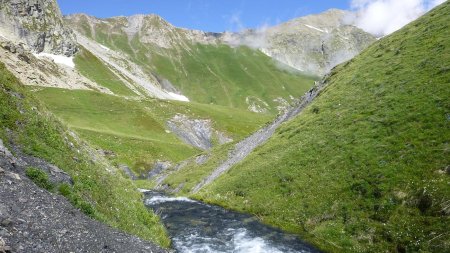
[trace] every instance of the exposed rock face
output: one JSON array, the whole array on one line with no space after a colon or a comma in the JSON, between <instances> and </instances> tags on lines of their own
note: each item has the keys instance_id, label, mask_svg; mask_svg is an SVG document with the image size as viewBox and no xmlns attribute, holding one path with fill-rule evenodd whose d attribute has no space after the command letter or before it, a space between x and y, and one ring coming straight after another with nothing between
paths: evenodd
<instances>
[{"instance_id":1,"label":"exposed rock face","mask_svg":"<svg viewBox=\"0 0 450 253\"><path fill-rule=\"evenodd\" d=\"M76 70L67 66L55 63L52 59L45 57L37 57L28 49L29 47L22 43L13 42L10 40L0 36L0 59L7 67L23 84L28 85L48 87L56 87L68 89L90 89L100 91L104 93L112 94L113 93L106 88L102 87L83 76Z\"/></svg>"},{"instance_id":2,"label":"exposed rock face","mask_svg":"<svg viewBox=\"0 0 450 253\"><path fill-rule=\"evenodd\" d=\"M127 17L114 17L106 19L101 19L83 14L76 14L65 17L66 21L71 25L79 32L91 38L95 33L96 29L108 32L117 32L127 34L129 41L136 37L141 43L148 44L152 44L160 48L180 48L189 49L189 44L196 43L208 44L216 42L216 38L213 34L197 30L191 30L175 27L159 16L154 14L146 15L135 15Z\"/></svg>"},{"instance_id":3,"label":"exposed rock face","mask_svg":"<svg viewBox=\"0 0 450 253\"><path fill-rule=\"evenodd\" d=\"M117 166L123 171L126 176L132 180L137 180L138 178L132 170L126 165L121 165Z\"/></svg>"},{"instance_id":4,"label":"exposed rock face","mask_svg":"<svg viewBox=\"0 0 450 253\"><path fill-rule=\"evenodd\" d=\"M146 178L149 179L151 179L162 173L164 171L172 167L172 164L168 161L157 161L154 165L152 169L148 174Z\"/></svg>"},{"instance_id":5,"label":"exposed rock face","mask_svg":"<svg viewBox=\"0 0 450 253\"><path fill-rule=\"evenodd\" d=\"M0 35L14 41L23 41L33 52L38 53L44 52L53 54L57 54L71 56L78 51L74 33L69 29L64 27L60 10L55 0L0 0Z\"/></svg>"},{"instance_id":6,"label":"exposed rock face","mask_svg":"<svg viewBox=\"0 0 450 253\"><path fill-rule=\"evenodd\" d=\"M210 120L194 119L189 119L186 115L178 114L166 123L170 130L186 143L193 146L203 150L207 150L213 147L213 140L217 140L220 144L224 144L232 141L231 138L226 137L226 135L218 131L216 131L212 128L212 124Z\"/></svg>"},{"instance_id":7,"label":"exposed rock face","mask_svg":"<svg viewBox=\"0 0 450 253\"><path fill-rule=\"evenodd\" d=\"M287 65L296 69L318 75L322 75L328 72L332 68L337 65L352 58L367 47L376 40L373 36L354 26L345 22L350 13L342 10L333 9L323 13L299 18L279 25L260 30L247 30L240 33L226 33L222 35L222 40L231 45L247 45L260 50L269 56Z\"/></svg>"}]
</instances>

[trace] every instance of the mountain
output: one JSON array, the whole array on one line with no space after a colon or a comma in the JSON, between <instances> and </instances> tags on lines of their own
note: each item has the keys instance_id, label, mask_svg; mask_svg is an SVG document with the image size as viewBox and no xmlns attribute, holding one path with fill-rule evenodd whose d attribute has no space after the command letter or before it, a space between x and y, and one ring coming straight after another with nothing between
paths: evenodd
<instances>
[{"instance_id":1,"label":"mountain","mask_svg":"<svg viewBox=\"0 0 450 253\"><path fill-rule=\"evenodd\" d=\"M450 42L448 38L450 18L450 2L447 1L417 20L395 33L379 40L350 61L336 67L322 81L325 87L303 112L294 119L282 125L266 143L258 148L241 162L223 172L224 163L233 162L237 151L229 146L214 150L201 165L190 165L176 171L161 180L160 185L181 190L181 194L188 195L200 182L200 191L192 196L200 200L255 215L265 222L295 233L324 250L334 252L448 252L450 248L448 233L450 209L448 204L450 200L448 142L450 138L449 125L450 69ZM208 178L216 179L209 184Z\"/></svg>"},{"instance_id":2,"label":"mountain","mask_svg":"<svg viewBox=\"0 0 450 253\"><path fill-rule=\"evenodd\" d=\"M139 80L144 80L148 83L145 87L157 87L173 94L185 97L191 101L206 104L213 104L235 108L246 109L257 112L277 112L277 107L290 102L292 96L299 96L309 88L312 82L316 77L303 74L290 68L280 69L277 63L262 53L245 47L233 48L225 44L217 43L215 36L208 33L177 28L155 15L140 15L128 17L117 17L106 19L99 19L81 14L66 17L66 22L77 31L80 44L103 60L118 69L132 69L134 75L139 76Z\"/></svg>"},{"instance_id":3,"label":"mountain","mask_svg":"<svg viewBox=\"0 0 450 253\"><path fill-rule=\"evenodd\" d=\"M11 40L24 42L34 53L41 53L41 52L71 56L77 52L77 45L74 34L71 29L65 27L63 23L61 12L56 2L52 0L30 0L26 1L18 0L0 0L0 22L2 25L0 28L0 34L5 37Z\"/></svg>"},{"instance_id":4,"label":"mountain","mask_svg":"<svg viewBox=\"0 0 450 253\"><path fill-rule=\"evenodd\" d=\"M332 9L322 13L299 18L271 27L266 27L256 30L247 30L243 32L234 34L225 34L221 36L223 41L232 45L246 45L258 49L267 55L295 69L321 76L325 74L335 66L352 58L375 41L373 36L347 22L350 12L336 9Z\"/></svg>"},{"instance_id":5,"label":"mountain","mask_svg":"<svg viewBox=\"0 0 450 253\"><path fill-rule=\"evenodd\" d=\"M372 80L380 80L376 84L380 96L408 92L420 97L410 103L423 103L422 95L433 90L436 104L442 104L443 91L433 89L433 83L428 82L430 89L389 89L394 70L385 66L386 75L368 67L370 62L389 64L389 58L383 56L394 52L404 62L391 62L393 66L409 67L408 57L414 57L406 36L393 40L394 50L384 43L388 38L376 42L372 36L344 22L347 13L337 10L297 19L272 27L235 33L212 33L177 28L156 15L140 15L102 19L80 14L62 17L55 0L0 0L0 172L1 194L15 207L27 201L29 210L39 208L39 199L52 207L39 214L52 220L64 219L61 224L69 224L73 206L82 211L73 224L86 224L87 230L101 234L105 242L121 240L138 241L134 246L138 249L149 245L132 236L114 234L114 230L90 221L92 217L118 229L166 247L170 241L157 216L145 208L137 188L150 188L160 186L166 189L176 188L186 194L226 159L244 150L242 159L234 159L219 177L200 185L196 197L256 214L267 222L300 234L324 249L349 248L366 249L373 241L380 250L390 246L402 249L403 241L390 234L392 242L369 229L375 223L359 223L353 221L366 215L364 211L356 213L355 202L348 202L348 207L330 202L330 195L315 192L329 178L344 186L350 183L355 190L342 192L347 199L355 199L353 193L382 195L373 200L381 211L389 200L389 184L375 187L368 173L354 173L355 178L345 177L351 174L337 170L329 177L324 171L327 164L308 165L317 181L295 188L310 174L297 170L297 152L310 150L309 156L319 156L343 163L340 156L323 147L327 142L333 152L342 150L330 132L348 131L362 136L366 126L372 124L395 124L373 116L368 120L355 116L364 126L357 129L341 124L342 115L355 111L377 113L375 106L387 106L372 96ZM425 190L422 195L410 201L424 207L424 214L435 214L428 202L443 204ZM318 82L321 76L337 64L350 58L374 42L362 56L333 70L327 80ZM324 200L317 203L305 197L305 206L296 199L304 188ZM351 231L341 237L341 230L326 225L344 216L352 221L339 226ZM38 219L26 213L20 213L13 217L15 222L29 218L44 228L49 219ZM428 61L419 61L424 70L447 54L423 55ZM20 239L27 226L21 223L10 228L15 239ZM416 148L418 132L408 137L407 149ZM422 73L402 74L414 86ZM327 232L331 233L329 245L310 235L324 236ZM364 86L361 97L353 95L353 85ZM447 67L443 65L433 77L437 78L447 73ZM434 39L444 35L433 32L441 26L437 25L428 31ZM293 157L293 162L278 164L280 157ZM281 130L265 145L260 147L279 126ZM42 239L44 249L51 247L50 237ZM401 196L417 196L404 189L398 189ZM94 240L78 233L87 246ZM4 208L0 202L0 219L3 227ZM383 137L382 130L372 128L371 132ZM439 145L433 134L428 145ZM379 163L389 167L389 160L379 158ZM363 144L357 149L376 152ZM299 117L287 124L283 123L300 113ZM281 173L270 174L274 168L281 168ZM97 245L85 251L100 251ZM374 52L382 44L383 54ZM344 101L346 106L343 111L337 109ZM37 192L37 198L31 198L28 193ZM408 221L416 225L413 213ZM64 229L51 227L60 233L65 234ZM33 227L32 238L40 232ZM239 163L252 150L251 157ZM264 196L256 194L255 185ZM395 118L408 122L395 113ZM413 206L405 211L417 211ZM62 214L56 208L68 210ZM434 189L441 193L438 183ZM60 204L52 206L52 199ZM416 53L425 51L418 47ZM360 237L368 241L358 242ZM266 178L277 179L275 183Z\"/></svg>"},{"instance_id":6,"label":"mountain","mask_svg":"<svg viewBox=\"0 0 450 253\"><path fill-rule=\"evenodd\" d=\"M141 69L143 73L142 78L150 80L156 85L177 94L181 94L193 101L204 103L210 103L239 108L246 108L258 112L274 111L276 107L291 102L291 96L299 98L309 87L303 83L312 79L301 73L308 73L314 76L320 75L341 61L348 59L374 41L373 37L355 27L344 25L342 20L347 13L340 11L330 11L319 16L307 17L274 27L270 28L263 32L248 31L234 34L226 33L211 33L184 29L175 27L157 15L137 15L129 17L119 17L100 19L82 14L67 16L65 21L79 33L79 41L86 48L98 55L104 55L108 49L121 53L132 66L121 66L125 68ZM303 24L316 25L331 32L323 34ZM88 40L97 42L103 47L95 49L89 46ZM114 56L101 58L110 62L120 57ZM326 17L328 21L320 23L316 21ZM313 67L305 67L306 62ZM124 60L119 60L123 64Z\"/></svg>"}]
</instances>

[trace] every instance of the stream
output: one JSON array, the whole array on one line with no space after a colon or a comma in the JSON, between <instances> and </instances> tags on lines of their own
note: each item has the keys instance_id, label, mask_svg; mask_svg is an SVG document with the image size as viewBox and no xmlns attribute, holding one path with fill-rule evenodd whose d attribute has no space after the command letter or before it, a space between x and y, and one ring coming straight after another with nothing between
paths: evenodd
<instances>
[{"instance_id":1,"label":"stream","mask_svg":"<svg viewBox=\"0 0 450 253\"><path fill-rule=\"evenodd\" d=\"M240 253L268 253L321 252L301 241L297 236L289 234L275 228L262 224L253 216L227 210L217 206L208 205L204 203L181 197L170 197L161 193L149 191L145 193L145 203L147 207L153 209L162 219L168 231L173 242L173 246L178 253L209 253L218 252L223 253L227 252Z\"/></svg>"}]
</instances>

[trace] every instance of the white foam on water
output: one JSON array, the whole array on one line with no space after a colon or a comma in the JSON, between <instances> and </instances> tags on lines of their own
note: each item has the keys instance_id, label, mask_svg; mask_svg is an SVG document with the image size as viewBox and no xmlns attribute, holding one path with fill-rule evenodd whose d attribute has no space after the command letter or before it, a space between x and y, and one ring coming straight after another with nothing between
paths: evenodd
<instances>
[{"instance_id":1,"label":"white foam on water","mask_svg":"<svg viewBox=\"0 0 450 253\"><path fill-rule=\"evenodd\" d=\"M226 234L231 234L233 238L227 242L218 242L213 238L202 237L197 233L195 232L186 238L182 239L174 239L175 248L181 253L224 253L228 252L233 253L292 253L297 252L285 248L279 249L271 245L266 241L263 238L250 236L248 232L245 228L241 228L237 229L229 229L224 232Z\"/></svg>"},{"instance_id":2,"label":"white foam on water","mask_svg":"<svg viewBox=\"0 0 450 253\"><path fill-rule=\"evenodd\" d=\"M177 94L172 92L168 92L168 93L173 99L174 100L182 101L186 102L189 102L190 100L185 96Z\"/></svg>"},{"instance_id":3,"label":"white foam on water","mask_svg":"<svg viewBox=\"0 0 450 253\"><path fill-rule=\"evenodd\" d=\"M197 202L195 201L185 197L173 197L157 196L153 196L145 201L146 206L147 205L150 205L162 203L169 202L178 202L176 201L183 202Z\"/></svg>"},{"instance_id":4,"label":"white foam on water","mask_svg":"<svg viewBox=\"0 0 450 253\"><path fill-rule=\"evenodd\" d=\"M240 229L235 232L233 239L234 248L233 252L242 253L287 253L284 251L280 251L279 249L275 248L270 245L263 239L259 237L253 237L249 236L246 229Z\"/></svg>"},{"instance_id":5,"label":"white foam on water","mask_svg":"<svg viewBox=\"0 0 450 253\"><path fill-rule=\"evenodd\" d=\"M69 57L62 55L57 55L41 52L43 53L35 54L38 58L46 57L52 59L55 63L60 64L67 66L71 68L75 68L75 64L73 60L73 57Z\"/></svg>"}]
</instances>

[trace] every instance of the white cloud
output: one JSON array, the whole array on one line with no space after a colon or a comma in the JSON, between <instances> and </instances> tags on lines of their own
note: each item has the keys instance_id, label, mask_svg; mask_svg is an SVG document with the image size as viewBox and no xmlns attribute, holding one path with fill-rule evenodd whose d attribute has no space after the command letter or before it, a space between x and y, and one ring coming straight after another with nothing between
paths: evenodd
<instances>
[{"instance_id":1,"label":"white cloud","mask_svg":"<svg viewBox=\"0 0 450 253\"><path fill-rule=\"evenodd\" d=\"M222 40L228 44L233 47L243 46L247 46L254 49L259 49L267 47L267 30L269 27L269 25L265 24L255 29L250 29L252 30L242 28L239 32L235 33L229 32L225 33Z\"/></svg>"},{"instance_id":2,"label":"white cloud","mask_svg":"<svg viewBox=\"0 0 450 253\"><path fill-rule=\"evenodd\" d=\"M357 13L354 21L355 25L370 33L380 37L384 36L396 31L412 21L413 21L437 5L446 1L444 0L352 0L351 5L352 9L357 11Z\"/></svg>"}]
</instances>

